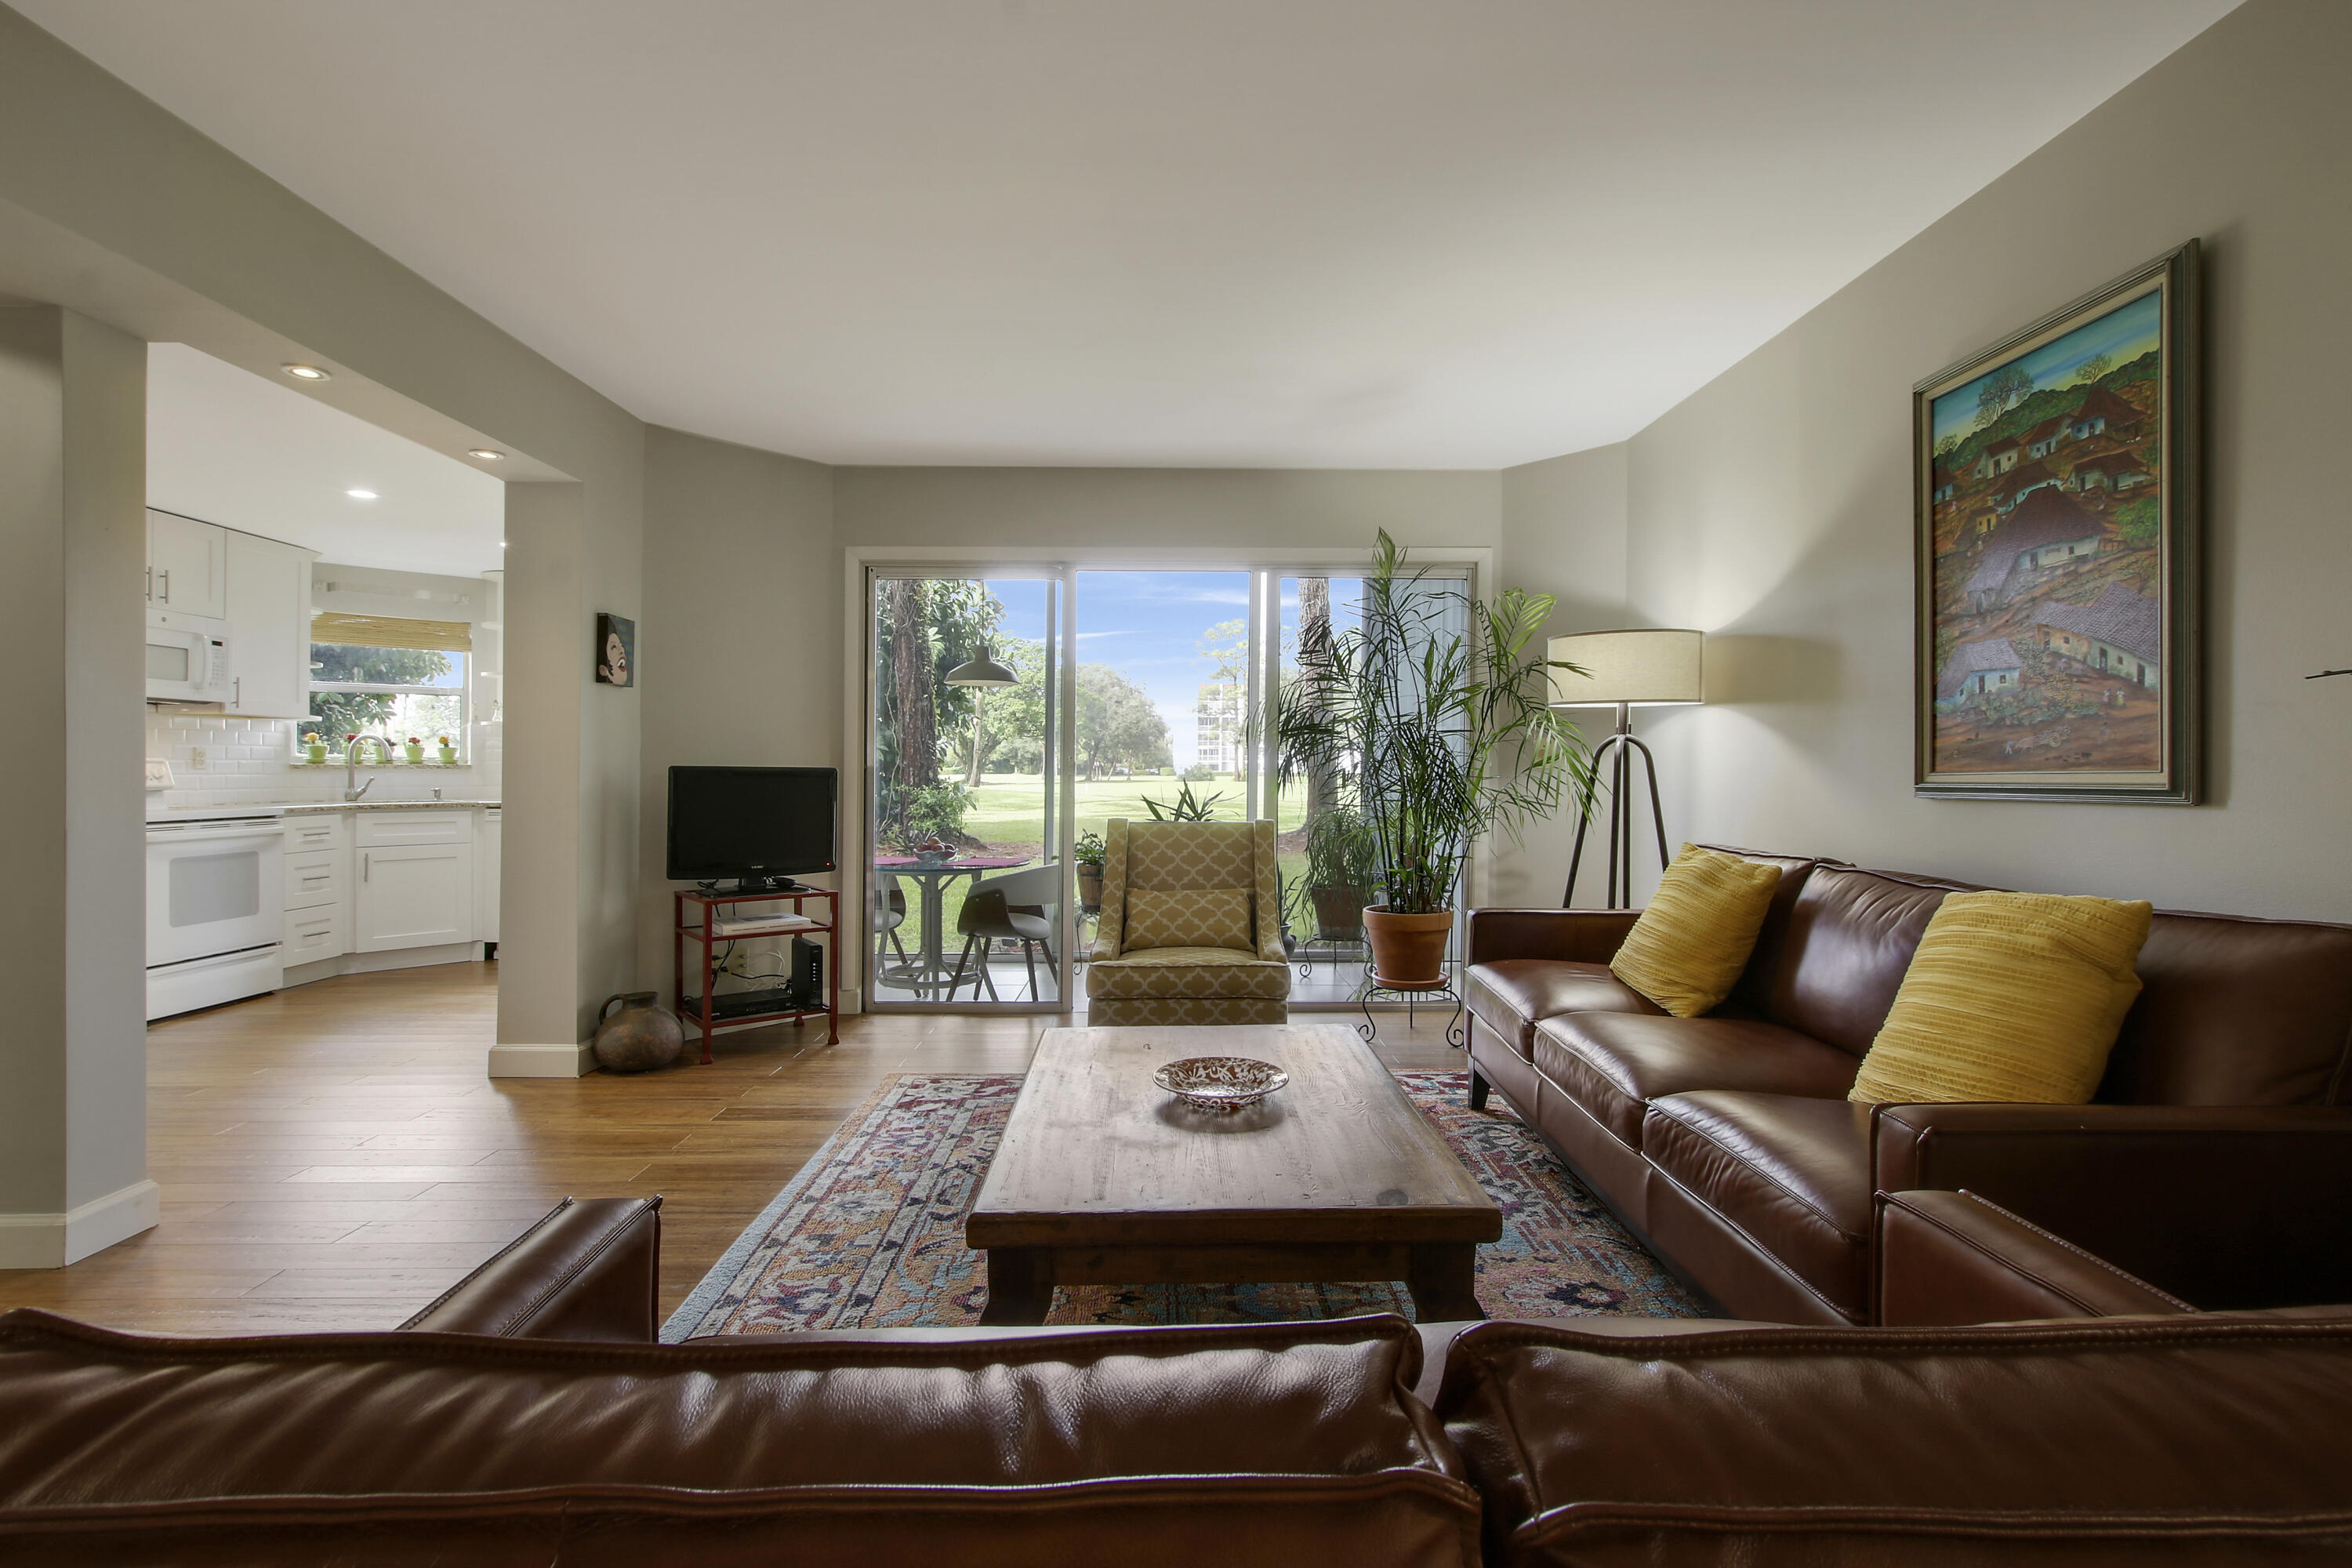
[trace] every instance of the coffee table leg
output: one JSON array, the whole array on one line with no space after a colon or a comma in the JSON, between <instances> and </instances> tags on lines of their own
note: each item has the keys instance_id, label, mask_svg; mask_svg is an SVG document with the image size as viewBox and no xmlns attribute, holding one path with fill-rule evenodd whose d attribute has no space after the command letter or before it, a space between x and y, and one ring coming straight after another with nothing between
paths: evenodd
<instances>
[{"instance_id":1,"label":"coffee table leg","mask_svg":"<svg viewBox=\"0 0 2352 1568\"><path fill-rule=\"evenodd\" d=\"M979 1321L984 1326L1024 1326L1043 1324L1052 1303L1053 1288L1047 1253L1032 1248L990 1248L985 1254L989 1294Z\"/></svg>"},{"instance_id":2,"label":"coffee table leg","mask_svg":"<svg viewBox=\"0 0 2352 1568\"><path fill-rule=\"evenodd\" d=\"M1474 1243L1415 1245L1412 1250L1408 1281L1419 1322L1484 1319L1486 1315L1475 1296L1475 1258Z\"/></svg>"}]
</instances>

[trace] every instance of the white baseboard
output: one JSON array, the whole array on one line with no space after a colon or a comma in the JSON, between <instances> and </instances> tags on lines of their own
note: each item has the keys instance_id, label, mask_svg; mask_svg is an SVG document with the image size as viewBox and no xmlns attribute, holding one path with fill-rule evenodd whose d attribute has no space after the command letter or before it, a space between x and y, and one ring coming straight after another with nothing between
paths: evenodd
<instances>
[{"instance_id":1,"label":"white baseboard","mask_svg":"<svg viewBox=\"0 0 2352 1568\"><path fill-rule=\"evenodd\" d=\"M339 976L455 963L479 962L484 958L484 943L477 942L368 952L355 952L284 968L281 987L289 987Z\"/></svg>"},{"instance_id":2,"label":"white baseboard","mask_svg":"<svg viewBox=\"0 0 2352 1568\"><path fill-rule=\"evenodd\" d=\"M579 1078L597 1069L591 1046L583 1043L573 1045L546 1044L497 1044L488 1050L488 1074L492 1078Z\"/></svg>"},{"instance_id":3,"label":"white baseboard","mask_svg":"<svg viewBox=\"0 0 2352 1568\"><path fill-rule=\"evenodd\" d=\"M0 1268L53 1268L66 1267L158 1225L161 1191L152 1180L142 1180L66 1213L0 1215Z\"/></svg>"}]
</instances>

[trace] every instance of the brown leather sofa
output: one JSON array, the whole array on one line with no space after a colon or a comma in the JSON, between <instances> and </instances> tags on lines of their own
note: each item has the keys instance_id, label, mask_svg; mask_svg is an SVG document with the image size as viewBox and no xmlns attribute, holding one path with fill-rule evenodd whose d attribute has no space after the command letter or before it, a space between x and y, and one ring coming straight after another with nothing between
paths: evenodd
<instances>
[{"instance_id":1,"label":"brown leather sofa","mask_svg":"<svg viewBox=\"0 0 2352 1568\"><path fill-rule=\"evenodd\" d=\"M568 1204L411 1321L408 1332L193 1341L111 1333L32 1310L0 1316L0 1562L84 1565L722 1565L740 1563L1236 1564L1475 1565L1507 1564L1944 1563L2222 1563L2336 1558L2352 1550L2345 1410L2352 1407L2352 1321L2251 1314L1923 1331L1792 1329L1690 1320L1408 1325L1399 1319L1163 1330L918 1330L817 1333L652 1345L658 1200ZM1923 1261L1919 1248L1887 1247L1898 1267Z\"/></svg>"},{"instance_id":2,"label":"brown leather sofa","mask_svg":"<svg viewBox=\"0 0 2352 1568\"><path fill-rule=\"evenodd\" d=\"M2352 926L2158 911L2137 966L2145 986L2125 1025L2093 1105L1851 1105L1843 1099L1940 899L1968 884L1816 859L1728 850L1780 865L1784 873L1757 948L1731 998L1706 1017L1675 1020L1615 979L1606 964L1636 916L1624 910L1476 910L1469 919L1467 994L1474 1105L1496 1089L1670 1267L1734 1317L1827 1325L1874 1321L1874 1198L1878 1192L1968 1187L2206 1310L2352 1300L2352 1251L2314 1232L2302 1216L2310 1202L2352 1214Z\"/></svg>"}]
</instances>

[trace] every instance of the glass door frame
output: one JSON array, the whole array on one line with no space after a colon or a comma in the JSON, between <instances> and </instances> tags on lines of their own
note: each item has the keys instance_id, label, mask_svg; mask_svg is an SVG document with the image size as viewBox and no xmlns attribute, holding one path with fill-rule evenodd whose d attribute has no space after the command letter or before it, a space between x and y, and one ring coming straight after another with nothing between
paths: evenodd
<instances>
[{"instance_id":1,"label":"glass door frame","mask_svg":"<svg viewBox=\"0 0 2352 1568\"><path fill-rule=\"evenodd\" d=\"M852 722L855 743L844 752L857 756L858 840L854 858L845 853L845 864L855 873L861 923L858 977L860 1011L985 1016L1067 1013L1076 960L1070 947L1076 926L1070 814L1074 802L1063 761L1074 742L1075 637L1071 635L1074 573L1057 562L1008 561L997 556L941 562L932 552L902 559L860 559L851 552L851 574L862 600L853 633L858 692ZM875 815L879 754L877 585L893 579L1038 581L1047 583L1045 700L1049 720L1043 743L1041 860L1063 867L1063 896L1058 900L1055 964L1055 998L1024 1001L877 1000L871 976L877 946L872 925L876 884L871 847L879 840Z\"/></svg>"},{"instance_id":2,"label":"glass door frame","mask_svg":"<svg viewBox=\"0 0 2352 1568\"><path fill-rule=\"evenodd\" d=\"M1267 546L1030 547L982 548L853 545L845 551L845 590L856 612L843 618L847 679L843 757L855 758L861 809L843 826L855 830L856 843L843 846L844 880L853 879L860 925L855 972L844 967L843 991L856 987L859 1011L967 1016L1066 1014L1076 1000L1077 910L1074 874L1077 575L1082 571L1247 572L1251 576L1247 634L1251 710L1263 717L1259 742L1247 750L1244 808L1254 818L1276 805L1265 736L1271 732L1281 652L1280 583L1286 576L1362 577L1370 568L1371 550ZM871 923L874 767L878 760L876 713L874 578L930 575L969 581L991 576L1057 582L1060 591L1051 596L1055 624L1060 628L1059 702L1052 729L1059 734L1058 768L1047 770L1048 850L1064 870L1066 885L1059 907L1055 1001L1024 1003L875 1002L867 971L873 955ZM1417 543L1406 538L1416 566L1463 577L1464 591L1475 598L1496 571L1496 546ZM1486 836L1471 846L1457 904L1463 915L1486 899L1491 858ZM1352 1011L1352 1005L1308 1004L1309 1011Z\"/></svg>"}]
</instances>

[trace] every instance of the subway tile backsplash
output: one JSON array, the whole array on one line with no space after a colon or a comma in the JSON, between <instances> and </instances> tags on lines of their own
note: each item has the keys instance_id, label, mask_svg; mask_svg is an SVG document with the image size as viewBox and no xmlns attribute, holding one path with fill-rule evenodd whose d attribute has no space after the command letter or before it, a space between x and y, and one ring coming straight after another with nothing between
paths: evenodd
<instances>
[{"instance_id":1,"label":"subway tile backsplash","mask_svg":"<svg viewBox=\"0 0 2352 1568\"><path fill-rule=\"evenodd\" d=\"M345 784L341 767L296 767L292 763L296 721L156 710L148 714L146 756L169 762L175 787L148 795L150 809L339 801ZM438 786L456 798L495 797L497 768L467 767L416 769L362 767L362 775L383 774L370 797L381 799L423 798ZM493 761L497 755L497 726L478 726L472 738L478 760ZM198 771L194 753L199 747L205 752L205 766Z\"/></svg>"}]
</instances>

